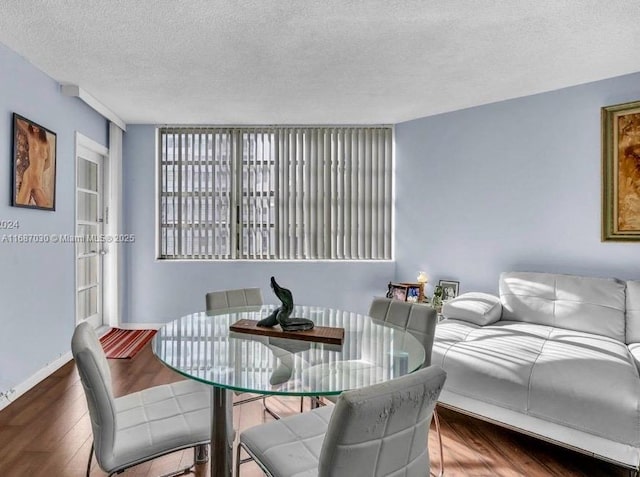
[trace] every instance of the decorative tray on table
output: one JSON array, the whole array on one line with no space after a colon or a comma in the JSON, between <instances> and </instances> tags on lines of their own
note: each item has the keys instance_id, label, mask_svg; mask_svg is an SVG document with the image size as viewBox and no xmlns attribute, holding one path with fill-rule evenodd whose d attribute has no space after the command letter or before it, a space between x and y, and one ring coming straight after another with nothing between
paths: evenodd
<instances>
[{"instance_id":1,"label":"decorative tray on table","mask_svg":"<svg viewBox=\"0 0 640 477\"><path fill-rule=\"evenodd\" d=\"M257 326L258 321L246 319L242 319L232 324L229 331L274 337L331 344L342 345L344 341L344 328L315 326L311 330L293 331L285 331L278 327L270 327Z\"/></svg>"}]
</instances>

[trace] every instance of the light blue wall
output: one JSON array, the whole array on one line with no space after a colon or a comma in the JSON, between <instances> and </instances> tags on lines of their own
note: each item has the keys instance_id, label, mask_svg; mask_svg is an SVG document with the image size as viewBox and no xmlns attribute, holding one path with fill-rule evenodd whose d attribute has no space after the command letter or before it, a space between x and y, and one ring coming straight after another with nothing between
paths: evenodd
<instances>
[{"instance_id":1,"label":"light blue wall","mask_svg":"<svg viewBox=\"0 0 640 477\"><path fill-rule=\"evenodd\" d=\"M79 100L61 96L58 83L0 43L0 157L3 165L0 169L0 220L14 220L19 222L20 230L0 230L0 392L4 392L23 382L35 373L70 350L70 341L75 323L74 250L73 245L10 244L2 241L2 236L9 234L74 234L74 167L75 132L78 131L103 145L107 144L107 124L104 119ZM57 133L56 212L11 207L12 112L18 113Z\"/></svg>"},{"instance_id":2,"label":"light blue wall","mask_svg":"<svg viewBox=\"0 0 640 477\"><path fill-rule=\"evenodd\" d=\"M386 284L394 275L394 262L357 263L323 262L195 262L164 262L155 260L155 126L129 126L123 144L125 224L125 232L135 234L135 243L124 247L126 284L125 288L126 320L132 322L162 323L194 311L203 310L205 306L205 293L212 290L247 287L261 287L266 303L278 302L269 287L269 279L273 274L281 285L292 290L296 303L321 305L361 312L367 312L372 297L386 292Z\"/></svg>"},{"instance_id":3,"label":"light blue wall","mask_svg":"<svg viewBox=\"0 0 640 477\"><path fill-rule=\"evenodd\" d=\"M510 270L528 270L640 279L640 243L602 243L600 239L601 207L601 152L600 107L640 99L640 73L402 123L396 126L397 190L397 278L412 278L416 269L424 269L431 278L429 291L438 279L460 280L462 292L474 290L496 292L499 272Z\"/></svg>"}]
</instances>

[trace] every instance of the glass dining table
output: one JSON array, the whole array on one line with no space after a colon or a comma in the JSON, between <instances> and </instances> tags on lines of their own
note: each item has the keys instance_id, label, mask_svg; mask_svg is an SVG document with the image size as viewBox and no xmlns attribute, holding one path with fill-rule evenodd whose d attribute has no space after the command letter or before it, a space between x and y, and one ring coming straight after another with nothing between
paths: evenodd
<instances>
[{"instance_id":1,"label":"glass dining table","mask_svg":"<svg viewBox=\"0 0 640 477\"><path fill-rule=\"evenodd\" d=\"M340 345L233 332L229 330L229 326L242 319L259 320L268 316L275 309L274 305L225 309L220 312L200 312L187 315L163 325L153 339L152 348L155 355L166 365L180 374L211 386L212 394L212 418L210 463L212 476L231 476L233 431L231 415L232 397L229 391L285 396L327 396L389 380L419 370L425 360L425 350L419 341L408 332L374 320L362 314L316 306L295 306L292 316L311 319L316 326L344 328L344 342Z\"/></svg>"}]
</instances>

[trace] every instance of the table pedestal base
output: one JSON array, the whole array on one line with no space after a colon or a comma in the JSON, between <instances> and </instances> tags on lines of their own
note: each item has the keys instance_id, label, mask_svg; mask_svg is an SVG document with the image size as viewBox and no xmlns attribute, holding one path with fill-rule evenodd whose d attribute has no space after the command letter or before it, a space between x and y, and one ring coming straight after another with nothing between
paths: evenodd
<instances>
[{"instance_id":1,"label":"table pedestal base","mask_svg":"<svg viewBox=\"0 0 640 477\"><path fill-rule=\"evenodd\" d=\"M223 388L212 386L212 410L210 472L210 476L223 477L232 477L232 464L233 454L232 450L233 440L233 420L229 421L231 413L232 397L227 395L230 392ZM228 432L231 427L231 434Z\"/></svg>"}]
</instances>

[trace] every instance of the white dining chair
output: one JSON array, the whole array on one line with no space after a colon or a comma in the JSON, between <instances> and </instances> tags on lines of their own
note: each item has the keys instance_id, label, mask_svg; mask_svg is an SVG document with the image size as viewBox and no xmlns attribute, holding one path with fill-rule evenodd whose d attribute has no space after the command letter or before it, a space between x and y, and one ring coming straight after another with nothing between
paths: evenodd
<instances>
[{"instance_id":1,"label":"white dining chair","mask_svg":"<svg viewBox=\"0 0 640 477\"><path fill-rule=\"evenodd\" d=\"M240 452L243 448L269 477L316 477L394 475L410 477L425 477L429 475L428 434L433 411L446 377L445 371L436 366L432 366L398 378L363 388L342 392L334 406L326 406L253 427L241 433L236 454L236 477L239 477Z\"/></svg>"},{"instance_id":2,"label":"white dining chair","mask_svg":"<svg viewBox=\"0 0 640 477\"><path fill-rule=\"evenodd\" d=\"M410 332L423 346L425 350L425 360L422 367L430 367L436 325L438 321L437 311L431 306L424 304L407 302L383 297L374 297L369 308L369 316L375 321ZM436 407L433 416L438 441L440 461L440 470L437 477L442 477L444 473L444 455L441 431L438 413ZM327 396L324 398L335 403L337 396Z\"/></svg>"},{"instance_id":3,"label":"white dining chair","mask_svg":"<svg viewBox=\"0 0 640 477\"><path fill-rule=\"evenodd\" d=\"M436 326L438 321L438 314L435 308L425 304L405 302L384 297L375 297L370 305L369 314L374 321L380 321L399 328L408 331L421 342L425 350L425 360L422 367L427 367L431 365L432 352ZM440 466L438 477L444 476L444 457L442 437L437 407L433 411L433 416L439 448Z\"/></svg>"},{"instance_id":4,"label":"white dining chair","mask_svg":"<svg viewBox=\"0 0 640 477\"><path fill-rule=\"evenodd\" d=\"M84 390L90 415L93 439L86 475L90 475L92 458L94 454L99 467L110 476L136 465L172 452L194 447L194 464L171 475L178 475L187 472L197 463L204 463L207 459L207 448L211 435L211 395L208 387L194 381L183 381L153 387L116 398L113 394L110 369L99 339L89 323L83 322L75 328L71 342L72 352Z\"/></svg>"}]
</instances>

